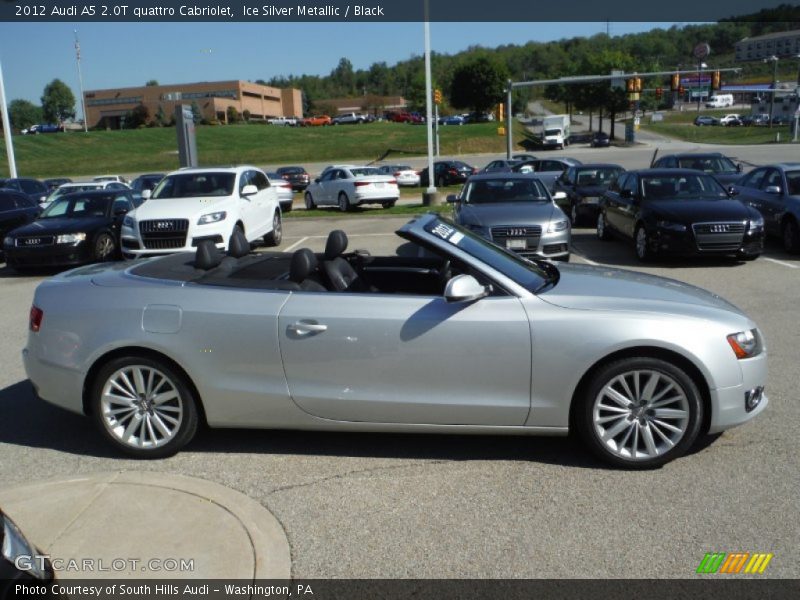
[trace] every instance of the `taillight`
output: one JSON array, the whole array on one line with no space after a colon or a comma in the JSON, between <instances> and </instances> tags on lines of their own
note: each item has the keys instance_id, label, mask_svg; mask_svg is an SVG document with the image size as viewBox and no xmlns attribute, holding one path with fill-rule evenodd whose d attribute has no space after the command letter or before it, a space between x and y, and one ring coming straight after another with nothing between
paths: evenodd
<instances>
[{"instance_id":1,"label":"taillight","mask_svg":"<svg viewBox=\"0 0 800 600\"><path fill-rule=\"evenodd\" d=\"M287 188L291 189L291 185L288 183L283 183L278 185L280 185L280 187Z\"/></svg>"},{"instance_id":2,"label":"taillight","mask_svg":"<svg viewBox=\"0 0 800 600\"><path fill-rule=\"evenodd\" d=\"M284 174L283 176L282 174L282 178L286 180L289 180L290 179L289 175Z\"/></svg>"},{"instance_id":3,"label":"taillight","mask_svg":"<svg viewBox=\"0 0 800 600\"><path fill-rule=\"evenodd\" d=\"M400 171L398 171L393 173L393 176L396 177L400 176Z\"/></svg>"},{"instance_id":4,"label":"taillight","mask_svg":"<svg viewBox=\"0 0 800 600\"><path fill-rule=\"evenodd\" d=\"M39 332L43 318L44 313L41 309L33 305L30 310L29 323L29 329L33 332Z\"/></svg>"},{"instance_id":5,"label":"taillight","mask_svg":"<svg viewBox=\"0 0 800 600\"><path fill-rule=\"evenodd\" d=\"M397 184L397 180L395 179L393 179L387 182L387 183L391 185L395 185Z\"/></svg>"},{"instance_id":6,"label":"taillight","mask_svg":"<svg viewBox=\"0 0 800 600\"><path fill-rule=\"evenodd\" d=\"M479 173L478 172L478 169L475 167L472 168L472 173L475 174Z\"/></svg>"},{"instance_id":7,"label":"taillight","mask_svg":"<svg viewBox=\"0 0 800 600\"><path fill-rule=\"evenodd\" d=\"M458 173L456 169L452 168L448 170L448 172L453 175L457 175Z\"/></svg>"},{"instance_id":8,"label":"taillight","mask_svg":"<svg viewBox=\"0 0 800 600\"><path fill-rule=\"evenodd\" d=\"M367 186L371 184L371 182L360 181L356 181L358 182L355 182L355 187L360 187Z\"/></svg>"}]
</instances>

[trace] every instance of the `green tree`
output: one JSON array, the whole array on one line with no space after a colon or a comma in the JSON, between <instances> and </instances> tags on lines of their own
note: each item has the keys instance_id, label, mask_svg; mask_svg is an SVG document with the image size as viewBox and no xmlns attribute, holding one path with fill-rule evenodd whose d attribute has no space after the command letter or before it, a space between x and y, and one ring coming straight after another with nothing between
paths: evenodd
<instances>
[{"instance_id":1,"label":"green tree","mask_svg":"<svg viewBox=\"0 0 800 600\"><path fill-rule=\"evenodd\" d=\"M238 109L234 106L229 106L226 111L227 122L230 124L237 123L240 119Z\"/></svg>"},{"instance_id":2,"label":"green tree","mask_svg":"<svg viewBox=\"0 0 800 600\"><path fill-rule=\"evenodd\" d=\"M163 107L160 103L155 115L155 121L157 125L162 127L167 124L167 120L165 112Z\"/></svg>"},{"instance_id":3,"label":"green tree","mask_svg":"<svg viewBox=\"0 0 800 600\"><path fill-rule=\"evenodd\" d=\"M149 110L145 105L140 104L126 114L125 123L125 128L135 129L146 125L149 120Z\"/></svg>"},{"instance_id":4,"label":"green tree","mask_svg":"<svg viewBox=\"0 0 800 600\"><path fill-rule=\"evenodd\" d=\"M203 118L200 108L196 101L192 101L191 108L194 123L197 124L201 122Z\"/></svg>"},{"instance_id":5,"label":"green tree","mask_svg":"<svg viewBox=\"0 0 800 600\"><path fill-rule=\"evenodd\" d=\"M251 112L247 109L245 109L242 114L245 122L249 122L251 114Z\"/></svg>"},{"instance_id":6,"label":"green tree","mask_svg":"<svg viewBox=\"0 0 800 600\"><path fill-rule=\"evenodd\" d=\"M9 116L12 127L19 130L27 128L34 124L41 122L43 116L41 107L35 105L27 100L15 99L9 103Z\"/></svg>"},{"instance_id":7,"label":"green tree","mask_svg":"<svg viewBox=\"0 0 800 600\"><path fill-rule=\"evenodd\" d=\"M506 66L496 57L486 54L465 61L454 71L449 95L451 105L457 108L469 108L476 112L485 112L504 99L507 80L509 76Z\"/></svg>"},{"instance_id":8,"label":"green tree","mask_svg":"<svg viewBox=\"0 0 800 600\"><path fill-rule=\"evenodd\" d=\"M44 89L43 95L41 99L44 120L49 122L60 123L67 119L75 118L75 98L69 87L59 79L53 79Z\"/></svg>"},{"instance_id":9,"label":"green tree","mask_svg":"<svg viewBox=\"0 0 800 600\"><path fill-rule=\"evenodd\" d=\"M154 87L159 85L159 83L157 80L153 79L149 80L148 80L145 85L148 87Z\"/></svg>"}]
</instances>

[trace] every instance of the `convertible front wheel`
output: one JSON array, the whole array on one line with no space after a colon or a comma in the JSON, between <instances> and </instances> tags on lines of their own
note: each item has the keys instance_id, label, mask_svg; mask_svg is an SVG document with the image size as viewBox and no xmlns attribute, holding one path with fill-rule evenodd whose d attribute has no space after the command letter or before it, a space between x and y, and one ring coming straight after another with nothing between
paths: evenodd
<instances>
[{"instance_id":1,"label":"convertible front wheel","mask_svg":"<svg viewBox=\"0 0 800 600\"><path fill-rule=\"evenodd\" d=\"M194 397L183 376L173 370L171 366L149 358L138 356L125 356L113 360L101 368L95 379L91 394L92 416L103 434L120 450L137 458L160 458L174 455L194 437L198 426L198 413Z\"/></svg>"},{"instance_id":2,"label":"convertible front wheel","mask_svg":"<svg viewBox=\"0 0 800 600\"><path fill-rule=\"evenodd\" d=\"M684 454L699 435L703 412L701 396L696 384L682 369L669 362L657 358L640 357L619 360L602 367L592 378L576 408L574 424L584 443L601 459L616 466L634 469L642 469L658 467Z\"/></svg>"}]
</instances>

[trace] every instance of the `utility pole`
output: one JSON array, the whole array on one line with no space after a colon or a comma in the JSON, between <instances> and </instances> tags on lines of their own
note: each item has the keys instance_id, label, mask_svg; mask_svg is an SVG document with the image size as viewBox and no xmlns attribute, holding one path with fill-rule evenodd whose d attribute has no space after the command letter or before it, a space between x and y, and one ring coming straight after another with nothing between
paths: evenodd
<instances>
[{"instance_id":1,"label":"utility pole","mask_svg":"<svg viewBox=\"0 0 800 600\"><path fill-rule=\"evenodd\" d=\"M428 186L426 192L428 196L428 203L431 204L435 203L436 190L435 183L435 176L433 162L433 157L434 151L433 147L432 110L432 85L430 47L429 0L425 0L424 7L424 58L425 80L426 114L427 144Z\"/></svg>"},{"instance_id":2,"label":"utility pole","mask_svg":"<svg viewBox=\"0 0 800 600\"><path fill-rule=\"evenodd\" d=\"M773 63L772 92L770 98L769 123L769 128L773 128L773 122L774 104L776 92L777 78L777 73L778 57L774 55L769 58L764 60L764 62L772 61Z\"/></svg>"},{"instance_id":3,"label":"utility pole","mask_svg":"<svg viewBox=\"0 0 800 600\"><path fill-rule=\"evenodd\" d=\"M2 65L0 63L0 110L2 113L2 120L9 170L10 178L17 178L17 173L13 146L13 142L10 121L8 114L2 69Z\"/></svg>"},{"instance_id":4,"label":"utility pole","mask_svg":"<svg viewBox=\"0 0 800 600\"><path fill-rule=\"evenodd\" d=\"M83 87L81 67L80 63L81 59L80 46L78 38L77 29L74 30L75 41L74 48L75 46L77 68L79 83L79 87L81 99L81 104L83 116L84 132L88 132L87 116L86 111L86 107Z\"/></svg>"}]
</instances>

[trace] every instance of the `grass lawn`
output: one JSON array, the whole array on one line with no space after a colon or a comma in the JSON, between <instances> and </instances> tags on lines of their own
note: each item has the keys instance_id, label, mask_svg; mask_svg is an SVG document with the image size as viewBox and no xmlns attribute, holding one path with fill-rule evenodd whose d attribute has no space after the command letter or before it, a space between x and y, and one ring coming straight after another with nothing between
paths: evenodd
<instances>
[{"instance_id":1,"label":"grass lawn","mask_svg":"<svg viewBox=\"0 0 800 600\"><path fill-rule=\"evenodd\" d=\"M263 166L313 162L369 161L377 159L390 149L403 151L391 154L390 160L402 161L404 156L421 156L427 152L426 127L394 123L375 123L364 125L298 128L263 125L198 126L196 130L198 153L201 165L248 164ZM76 132L13 137L17 168L19 175L41 178L63 176L89 176L101 174L127 174L152 171L169 171L178 168L176 132L175 128L150 128L137 130ZM502 153L505 148L505 137L497 135L497 123L480 123L462 126L444 126L440 128L440 142L442 155L469 153ZM515 123L515 140L523 139L523 127ZM0 176L8 176L7 163L2 161ZM0 145L5 153L5 143Z\"/></svg>"},{"instance_id":2,"label":"grass lawn","mask_svg":"<svg viewBox=\"0 0 800 600\"><path fill-rule=\"evenodd\" d=\"M641 129L687 141L702 143L735 144L759 144L776 142L776 134L780 134L780 141L785 143L792 140L789 126L755 127L694 126L693 122L698 114L719 118L727 114L742 112L731 108L720 110L703 110L699 112L690 109L680 112L665 112L664 122L650 123L649 116L642 120Z\"/></svg>"}]
</instances>

